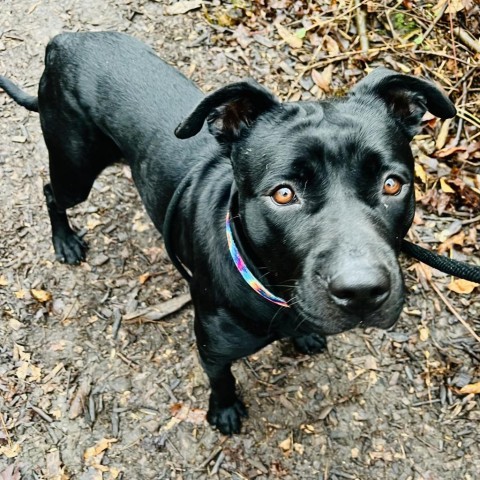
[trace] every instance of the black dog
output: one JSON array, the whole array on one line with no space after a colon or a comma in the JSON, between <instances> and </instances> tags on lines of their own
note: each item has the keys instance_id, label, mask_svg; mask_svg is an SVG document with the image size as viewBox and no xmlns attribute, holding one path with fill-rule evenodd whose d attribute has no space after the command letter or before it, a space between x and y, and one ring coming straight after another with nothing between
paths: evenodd
<instances>
[{"instance_id":1,"label":"black dog","mask_svg":"<svg viewBox=\"0 0 480 480\"><path fill-rule=\"evenodd\" d=\"M166 234L166 243L177 266L188 277L195 310L195 332L202 363L211 383L208 421L226 435L239 431L246 409L235 393L235 381L230 369L232 361L248 355L281 337L292 337L299 352L314 353L323 350L326 336L359 326L391 327L399 316L404 298L403 280L397 259L400 243L409 228L414 212L413 159L409 144L426 110L442 118L453 117L456 108L433 83L380 68L361 81L346 98L320 102L281 103L269 92L251 80L229 85L205 97L190 81L159 59L149 47L121 33L77 33L57 36L48 44L38 97L30 97L2 76L0 86L24 107L38 112L49 153L51 183L44 187L51 222L53 242L57 258L73 265L85 259L85 245L69 226L65 210L85 200L97 175L107 166L122 159L129 164L145 207L157 229Z\"/></svg>"}]
</instances>

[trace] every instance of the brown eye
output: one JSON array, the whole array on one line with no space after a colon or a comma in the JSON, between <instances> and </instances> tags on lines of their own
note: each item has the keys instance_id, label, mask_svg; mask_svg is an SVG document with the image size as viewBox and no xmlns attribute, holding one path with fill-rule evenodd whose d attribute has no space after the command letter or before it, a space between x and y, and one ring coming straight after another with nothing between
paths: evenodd
<instances>
[{"instance_id":1,"label":"brown eye","mask_svg":"<svg viewBox=\"0 0 480 480\"><path fill-rule=\"evenodd\" d=\"M283 186L279 188L273 193L272 197L275 202L280 205L286 205L290 203L295 199L295 195L293 190L287 186Z\"/></svg>"},{"instance_id":2,"label":"brown eye","mask_svg":"<svg viewBox=\"0 0 480 480\"><path fill-rule=\"evenodd\" d=\"M393 195L395 195L399 193L402 187L401 183L397 178L393 177L388 177L385 182L383 190L384 194L392 196Z\"/></svg>"}]
</instances>

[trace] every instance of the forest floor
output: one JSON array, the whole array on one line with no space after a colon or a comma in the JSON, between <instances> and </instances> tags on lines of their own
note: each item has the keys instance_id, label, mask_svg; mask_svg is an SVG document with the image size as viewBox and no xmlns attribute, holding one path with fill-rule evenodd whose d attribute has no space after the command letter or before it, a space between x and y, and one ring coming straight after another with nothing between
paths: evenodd
<instances>
[{"instance_id":1,"label":"forest floor","mask_svg":"<svg viewBox=\"0 0 480 480\"><path fill-rule=\"evenodd\" d=\"M55 262L42 187L48 180L48 159L37 115L26 111L0 92L0 479L231 479L275 478L290 479L477 480L480 457L480 307L479 288L402 258L409 297L399 321L391 330L355 330L330 338L327 353L312 357L295 354L281 341L236 364L234 372L250 415L239 435L225 438L204 421L209 391L206 378L198 362L192 326L192 307L177 308L189 289L168 260L161 239L145 213L126 167L109 167L97 180L89 200L71 211L74 226L83 231L90 247L87 261L76 268ZM184 72L206 92L243 77L254 77L284 100L312 99L342 94L371 68L380 65L437 81L455 101L460 115L448 123L430 118L413 145L417 163L417 214L409 236L414 242L479 265L480 155L479 6L469 0L439 2L435 11L427 3L363 1L311 2L237 0L232 2L181 2L130 0L3 0L0 9L0 71L34 94L42 71L45 46L50 38L62 31L111 30L126 32L150 44L161 57ZM149 320L149 314L171 308L173 313L160 321Z\"/></svg>"}]
</instances>

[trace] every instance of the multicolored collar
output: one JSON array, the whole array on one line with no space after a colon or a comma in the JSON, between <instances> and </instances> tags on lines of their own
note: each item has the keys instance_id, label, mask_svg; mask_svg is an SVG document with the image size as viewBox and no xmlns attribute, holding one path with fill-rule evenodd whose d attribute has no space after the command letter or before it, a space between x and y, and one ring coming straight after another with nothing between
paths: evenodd
<instances>
[{"instance_id":1,"label":"multicolored collar","mask_svg":"<svg viewBox=\"0 0 480 480\"><path fill-rule=\"evenodd\" d=\"M275 304L286 308L290 308L288 302L272 293L256 278L247 266L238 249L235 243L232 228L230 210L227 212L225 226L227 240L230 254L237 269L242 277L251 288L265 299Z\"/></svg>"}]
</instances>

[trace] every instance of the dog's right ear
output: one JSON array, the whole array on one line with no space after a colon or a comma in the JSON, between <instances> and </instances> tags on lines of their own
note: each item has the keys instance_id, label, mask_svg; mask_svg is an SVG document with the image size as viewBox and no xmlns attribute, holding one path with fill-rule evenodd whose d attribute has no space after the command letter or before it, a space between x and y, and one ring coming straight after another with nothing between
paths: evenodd
<instances>
[{"instance_id":1,"label":"dog's right ear","mask_svg":"<svg viewBox=\"0 0 480 480\"><path fill-rule=\"evenodd\" d=\"M252 125L259 115L280 104L273 94L252 80L248 80L226 86L205 97L195 109L174 131L177 138L184 139L192 137L200 131L205 121L207 121L209 130L221 143L231 142L239 138L241 132Z\"/></svg>"}]
</instances>

